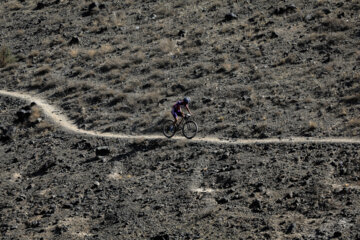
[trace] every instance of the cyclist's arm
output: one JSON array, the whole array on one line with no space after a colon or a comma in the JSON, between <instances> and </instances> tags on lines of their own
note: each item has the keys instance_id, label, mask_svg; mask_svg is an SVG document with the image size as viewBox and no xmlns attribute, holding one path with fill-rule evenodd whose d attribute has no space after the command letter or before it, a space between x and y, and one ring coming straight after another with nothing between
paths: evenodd
<instances>
[{"instance_id":1,"label":"cyclist's arm","mask_svg":"<svg viewBox=\"0 0 360 240\"><path fill-rule=\"evenodd\" d=\"M185 105L185 106L187 110L189 113L189 114L193 115L192 114L188 106L188 104Z\"/></svg>"}]
</instances>

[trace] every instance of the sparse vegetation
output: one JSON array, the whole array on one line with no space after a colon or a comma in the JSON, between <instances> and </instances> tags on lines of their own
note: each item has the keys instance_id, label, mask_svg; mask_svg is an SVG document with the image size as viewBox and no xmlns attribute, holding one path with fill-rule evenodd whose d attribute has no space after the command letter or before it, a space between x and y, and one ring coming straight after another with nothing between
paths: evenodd
<instances>
[{"instance_id":1,"label":"sparse vegetation","mask_svg":"<svg viewBox=\"0 0 360 240\"><path fill-rule=\"evenodd\" d=\"M16 59L11 52L11 51L8 47L4 46L3 45L0 49L0 68L2 68L9 64L13 63L17 60Z\"/></svg>"},{"instance_id":2,"label":"sparse vegetation","mask_svg":"<svg viewBox=\"0 0 360 240\"><path fill-rule=\"evenodd\" d=\"M30 119L32 123L18 124L12 134L13 117L24 102L1 96L0 105L0 233L6 239L119 239L359 239L359 153L358 144L334 143L297 143L283 144L289 137L314 138L333 137L358 139L360 135L360 98L359 51L360 39L359 18L360 4L358 0L270 1L175 0L138 1L48 0L44 1L4 0L0 5L1 45L5 44L18 59L0 69L0 89L30 93L45 99L81 129L129 135L158 134L164 120L173 118L170 112L172 105L184 96L191 96L190 108L199 125L199 137L218 138L229 144L191 140L144 138L135 141L73 134L51 125L47 116L34 109ZM238 138L264 139L264 144L235 144ZM103 145L109 152L103 156L97 150Z\"/></svg>"},{"instance_id":3,"label":"sparse vegetation","mask_svg":"<svg viewBox=\"0 0 360 240\"><path fill-rule=\"evenodd\" d=\"M35 70L34 75L35 76L42 76L51 72L51 67L49 65L45 65L41 67L39 67L39 68Z\"/></svg>"},{"instance_id":4,"label":"sparse vegetation","mask_svg":"<svg viewBox=\"0 0 360 240\"><path fill-rule=\"evenodd\" d=\"M63 98L68 98L67 111L78 111L75 107L79 101L95 116L102 118L102 111L107 112L106 121L114 122L105 128L129 132L131 127L123 130L122 126L133 126L141 117L142 106L146 105L149 114L165 114L176 100L186 94L195 99L191 106L196 114L206 113L205 122L217 122L217 115L225 116L224 125L229 125L226 129L215 131L214 135L235 136L230 129L242 129L241 136L251 135L253 125L261 124L259 113L266 113L268 126L263 133L270 136L289 135L302 135L310 120L321 123L325 117L333 125L342 118L353 119L360 113L356 106L359 102L356 64L360 58L358 51L352 49L358 45L359 34L354 25L355 21L350 12L359 5L355 2L336 3L329 1L320 1L305 5L301 3L273 5L266 1L237 3L211 0L213 1L195 3L190 1L152 2L145 8L140 2L126 1L116 4L110 1L103 1L92 4L86 1L76 4L70 1L61 1L57 3L20 3L23 7L13 11L31 10L35 15L45 10L51 12L52 18L43 19L29 29L23 27L20 14L13 21L14 31L5 31L9 48L17 50L18 62L1 68L2 80L16 75L16 81L3 80L5 86L9 81L16 86L39 91L50 97L55 104L61 103ZM124 119L120 125L116 122L118 110L131 106L131 117ZM100 84L112 89L114 94L106 94L107 90L99 90ZM275 126L277 122L289 122L289 118L294 120L283 127ZM322 109L318 122L315 113L321 104ZM5 27L8 10L0 20ZM327 134L318 127L312 134ZM229 11L235 13L234 18L225 18ZM100 121L87 127L100 128ZM346 115L340 113L345 106ZM180 24L174 22L174 15ZM12 4L19 1L7 1Z\"/></svg>"}]
</instances>

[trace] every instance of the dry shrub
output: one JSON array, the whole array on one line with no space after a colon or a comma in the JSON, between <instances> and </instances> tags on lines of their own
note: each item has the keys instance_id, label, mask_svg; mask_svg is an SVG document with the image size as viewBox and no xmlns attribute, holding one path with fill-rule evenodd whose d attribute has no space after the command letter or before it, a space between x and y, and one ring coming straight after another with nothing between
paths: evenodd
<instances>
[{"instance_id":1,"label":"dry shrub","mask_svg":"<svg viewBox=\"0 0 360 240\"><path fill-rule=\"evenodd\" d=\"M293 53L290 53L289 55L281 59L276 65L276 66L280 66L286 64L295 64L299 63L299 59L297 55Z\"/></svg>"},{"instance_id":2,"label":"dry shrub","mask_svg":"<svg viewBox=\"0 0 360 240\"><path fill-rule=\"evenodd\" d=\"M8 64L14 63L16 60L16 59L13 55L8 47L4 46L3 45L0 49L0 68L2 68L6 66Z\"/></svg>"},{"instance_id":3,"label":"dry shrub","mask_svg":"<svg viewBox=\"0 0 360 240\"><path fill-rule=\"evenodd\" d=\"M118 103L122 103L123 102L127 99L127 95L123 93L115 93L113 98L109 103L110 106L114 106L118 104Z\"/></svg>"},{"instance_id":4,"label":"dry shrub","mask_svg":"<svg viewBox=\"0 0 360 240\"><path fill-rule=\"evenodd\" d=\"M316 0L315 3L316 8L317 7L322 6L328 1L326 0Z\"/></svg>"},{"instance_id":5,"label":"dry shrub","mask_svg":"<svg viewBox=\"0 0 360 240\"><path fill-rule=\"evenodd\" d=\"M217 71L217 73L229 73L234 71L238 69L239 67L239 65L234 63L231 63L227 61L225 62L224 63L220 65L220 67Z\"/></svg>"},{"instance_id":6,"label":"dry shrub","mask_svg":"<svg viewBox=\"0 0 360 240\"><path fill-rule=\"evenodd\" d=\"M116 119L114 120L119 121L124 121L131 117L131 114L123 112L119 113L118 112Z\"/></svg>"},{"instance_id":7,"label":"dry shrub","mask_svg":"<svg viewBox=\"0 0 360 240\"><path fill-rule=\"evenodd\" d=\"M15 11L19 10L23 8L23 5L16 1L12 1L7 3L4 5L4 8L11 11Z\"/></svg>"},{"instance_id":8,"label":"dry shrub","mask_svg":"<svg viewBox=\"0 0 360 240\"><path fill-rule=\"evenodd\" d=\"M18 29L17 31L16 29L15 36L18 38L24 35L25 34L25 30L21 29Z\"/></svg>"},{"instance_id":9,"label":"dry shrub","mask_svg":"<svg viewBox=\"0 0 360 240\"><path fill-rule=\"evenodd\" d=\"M221 25L221 27L219 31L220 34L234 34L237 29L238 26L233 23L235 22L229 22L231 23L226 23Z\"/></svg>"},{"instance_id":10,"label":"dry shrub","mask_svg":"<svg viewBox=\"0 0 360 240\"><path fill-rule=\"evenodd\" d=\"M222 45L218 44L215 44L215 46L213 46L213 51L218 54L219 54L223 53L223 49L224 49Z\"/></svg>"},{"instance_id":11,"label":"dry shrub","mask_svg":"<svg viewBox=\"0 0 360 240\"><path fill-rule=\"evenodd\" d=\"M159 92L155 91L156 92L151 92L143 94L141 97L140 96L137 102L145 105L156 103L158 102L161 96L161 94Z\"/></svg>"},{"instance_id":12,"label":"dry shrub","mask_svg":"<svg viewBox=\"0 0 360 240\"><path fill-rule=\"evenodd\" d=\"M10 63L12 64L7 64L6 67L4 67L2 71L4 72L13 70L19 67L19 64L17 63Z\"/></svg>"},{"instance_id":13,"label":"dry shrub","mask_svg":"<svg viewBox=\"0 0 360 240\"><path fill-rule=\"evenodd\" d=\"M78 57L79 55L79 49L71 48L69 51L69 55L74 58Z\"/></svg>"},{"instance_id":14,"label":"dry shrub","mask_svg":"<svg viewBox=\"0 0 360 240\"><path fill-rule=\"evenodd\" d=\"M51 89L56 88L57 84L57 81L54 79L49 79L51 80L44 81L42 87L42 91L50 90Z\"/></svg>"},{"instance_id":15,"label":"dry shrub","mask_svg":"<svg viewBox=\"0 0 360 240\"><path fill-rule=\"evenodd\" d=\"M167 69L171 68L171 67L173 63L173 61L171 57L163 57L161 58L157 58L152 61L155 68L160 69Z\"/></svg>"},{"instance_id":16,"label":"dry shrub","mask_svg":"<svg viewBox=\"0 0 360 240\"><path fill-rule=\"evenodd\" d=\"M100 67L100 72L105 73L109 72L115 69L124 69L130 67L131 63L130 61L121 59L119 58L108 59L104 64L103 63Z\"/></svg>"},{"instance_id":17,"label":"dry shrub","mask_svg":"<svg viewBox=\"0 0 360 240\"><path fill-rule=\"evenodd\" d=\"M346 116L347 114L348 113L346 108L344 107L342 107L340 111L339 116Z\"/></svg>"},{"instance_id":18,"label":"dry shrub","mask_svg":"<svg viewBox=\"0 0 360 240\"><path fill-rule=\"evenodd\" d=\"M131 57L131 61L135 64L139 64L143 62L146 57L146 55L141 51L138 52Z\"/></svg>"},{"instance_id":19,"label":"dry shrub","mask_svg":"<svg viewBox=\"0 0 360 240\"><path fill-rule=\"evenodd\" d=\"M326 35L322 33L318 33L314 32L316 33L312 33L306 36L305 40L309 41L324 40L326 36Z\"/></svg>"},{"instance_id":20,"label":"dry shrub","mask_svg":"<svg viewBox=\"0 0 360 240\"><path fill-rule=\"evenodd\" d=\"M198 47L192 47L184 49L183 54L187 56L197 56L202 53L200 48Z\"/></svg>"},{"instance_id":21,"label":"dry shrub","mask_svg":"<svg viewBox=\"0 0 360 240\"><path fill-rule=\"evenodd\" d=\"M311 130L315 130L318 126L319 125L315 122L310 120L308 124L308 129Z\"/></svg>"},{"instance_id":22,"label":"dry shrub","mask_svg":"<svg viewBox=\"0 0 360 240\"><path fill-rule=\"evenodd\" d=\"M54 36L54 38L48 38L43 40L42 43L45 46L53 47L54 46L60 45L65 43L67 41L60 35L56 35L58 36Z\"/></svg>"},{"instance_id":23,"label":"dry shrub","mask_svg":"<svg viewBox=\"0 0 360 240\"><path fill-rule=\"evenodd\" d=\"M40 67L39 68L35 70L34 75L35 76L42 76L50 72L51 71L51 67L47 65Z\"/></svg>"},{"instance_id":24,"label":"dry shrub","mask_svg":"<svg viewBox=\"0 0 360 240\"><path fill-rule=\"evenodd\" d=\"M350 23L344 20L345 19L333 18L327 18L323 20L322 19L321 25L319 28L319 30L328 31L344 31L350 28L351 27Z\"/></svg>"},{"instance_id":25,"label":"dry shrub","mask_svg":"<svg viewBox=\"0 0 360 240\"><path fill-rule=\"evenodd\" d=\"M83 73L84 71L85 70L81 67L77 66L72 68L71 77L74 77L79 75Z\"/></svg>"},{"instance_id":26,"label":"dry shrub","mask_svg":"<svg viewBox=\"0 0 360 240\"><path fill-rule=\"evenodd\" d=\"M32 58L31 59L39 56L40 55L40 51L38 50L33 50L29 53L28 58Z\"/></svg>"},{"instance_id":27,"label":"dry shrub","mask_svg":"<svg viewBox=\"0 0 360 240\"><path fill-rule=\"evenodd\" d=\"M174 12L173 7L172 8L171 3L165 3L167 4L161 3L157 9L156 9L155 13L160 16L165 17L171 16Z\"/></svg>"},{"instance_id":28,"label":"dry shrub","mask_svg":"<svg viewBox=\"0 0 360 240\"><path fill-rule=\"evenodd\" d=\"M38 89L42 87L43 83L44 82L42 78L38 77L31 79L30 83L29 83L28 87L32 89Z\"/></svg>"},{"instance_id":29,"label":"dry shrub","mask_svg":"<svg viewBox=\"0 0 360 240\"><path fill-rule=\"evenodd\" d=\"M176 47L177 49L176 41L168 39L162 39L161 41L160 39L159 46L159 50L163 52L164 53L175 53Z\"/></svg>"},{"instance_id":30,"label":"dry shrub","mask_svg":"<svg viewBox=\"0 0 360 240\"><path fill-rule=\"evenodd\" d=\"M103 45L102 45L98 51L99 54L106 54L110 53L114 51L114 49L111 45L107 44Z\"/></svg>"},{"instance_id":31,"label":"dry shrub","mask_svg":"<svg viewBox=\"0 0 360 240\"><path fill-rule=\"evenodd\" d=\"M89 70L89 71L83 74L82 78L93 78L97 75L96 74L94 70Z\"/></svg>"},{"instance_id":32,"label":"dry shrub","mask_svg":"<svg viewBox=\"0 0 360 240\"><path fill-rule=\"evenodd\" d=\"M149 76L148 79L156 79L160 80L165 78L164 75L163 71L157 70L153 71L152 72Z\"/></svg>"},{"instance_id":33,"label":"dry shrub","mask_svg":"<svg viewBox=\"0 0 360 240\"><path fill-rule=\"evenodd\" d=\"M356 104L360 102L360 94L354 94L356 95L346 96L340 99L344 102L352 104Z\"/></svg>"},{"instance_id":34,"label":"dry shrub","mask_svg":"<svg viewBox=\"0 0 360 240\"><path fill-rule=\"evenodd\" d=\"M349 120L349 122L347 124L348 127L360 127L360 118L357 118Z\"/></svg>"},{"instance_id":35,"label":"dry shrub","mask_svg":"<svg viewBox=\"0 0 360 240\"><path fill-rule=\"evenodd\" d=\"M126 18L126 15L124 11L120 11L118 12L114 12L111 14L110 21L114 26L120 27L124 25L123 20L124 19Z\"/></svg>"},{"instance_id":36,"label":"dry shrub","mask_svg":"<svg viewBox=\"0 0 360 240\"><path fill-rule=\"evenodd\" d=\"M93 49L89 49L89 50L84 51L84 55L85 59L89 60L92 59L93 59L93 57L97 54L97 50Z\"/></svg>"}]
</instances>

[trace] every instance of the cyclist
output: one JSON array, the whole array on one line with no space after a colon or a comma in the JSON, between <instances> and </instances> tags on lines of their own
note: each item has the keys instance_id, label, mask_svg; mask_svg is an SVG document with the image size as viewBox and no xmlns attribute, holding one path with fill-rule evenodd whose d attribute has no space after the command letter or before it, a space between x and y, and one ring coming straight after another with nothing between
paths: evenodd
<instances>
[{"instance_id":1,"label":"cyclist","mask_svg":"<svg viewBox=\"0 0 360 240\"><path fill-rule=\"evenodd\" d=\"M178 120L178 116L184 117L184 114L181 109L181 106L185 106L185 107L189 113L190 114L192 114L190 110L188 105L190 102L190 97L184 97L184 99L182 100L177 101L173 106L171 112L174 118L174 122L173 126L176 126L176 124Z\"/></svg>"}]
</instances>

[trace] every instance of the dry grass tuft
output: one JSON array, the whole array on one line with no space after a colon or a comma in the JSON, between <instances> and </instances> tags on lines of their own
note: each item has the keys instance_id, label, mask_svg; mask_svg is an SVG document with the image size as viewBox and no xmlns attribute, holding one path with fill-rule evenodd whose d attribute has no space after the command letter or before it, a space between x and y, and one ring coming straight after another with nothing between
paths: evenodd
<instances>
[{"instance_id":1,"label":"dry grass tuft","mask_svg":"<svg viewBox=\"0 0 360 240\"><path fill-rule=\"evenodd\" d=\"M40 67L39 68L35 70L34 75L35 76L42 76L50 72L51 72L51 67L47 65Z\"/></svg>"},{"instance_id":2,"label":"dry grass tuft","mask_svg":"<svg viewBox=\"0 0 360 240\"><path fill-rule=\"evenodd\" d=\"M138 52L131 57L131 61L135 64L139 64L143 62L145 60L146 56L142 51L140 51Z\"/></svg>"},{"instance_id":3,"label":"dry grass tuft","mask_svg":"<svg viewBox=\"0 0 360 240\"><path fill-rule=\"evenodd\" d=\"M315 130L318 126L319 125L315 122L310 120L308 123L308 129L312 131L313 130Z\"/></svg>"},{"instance_id":4,"label":"dry grass tuft","mask_svg":"<svg viewBox=\"0 0 360 240\"><path fill-rule=\"evenodd\" d=\"M349 122L347 124L348 127L360 127L360 118L356 118L349 120Z\"/></svg>"},{"instance_id":5,"label":"dry grass tuft","mask_svg":"<svg viewBox=\"0 0 360 240\"><path fill-rule=\"evenodd\" d=\"M85 49L84 54L85 59L89 60L95 58L93 57L97 54L97 50L93 49L88 49L90 50L86 50Z\"/></svg>"},{"instance_id":6,"label":"dry grass tuft","mask_svg":"<svg viewBox=\"0 0 360 240\"><path fill-rule=\"evenodd\" d=\"M360 94L356 94L354 95L342 97L344 98L340 99L344 102L352 104L355 104L360 102Z\"/></svg>"},{"instance_id":7,"label":"dry grass tuft","mask_svg":"<svg viewBox=\"0 0 360 240\"><path fill-rule=\"evenodd\" d=\"M161 39L159 43L159 50L163 52L164 53L175 53L177 48L176 42L172 40L168 39Z\"/></svg>"},{"instance_id":8,"label":"dry grass tuft","mask_svg":"<svg viewBox=\"0 0 360 240\"><path fill-rule=\"evenodd\" d=\"M321 25L319 28L319 30L328 31L335 31L333 32L339 31L343 31L348 30L351 26L352 25L348 22L342 19L336 18L327 18L323 20L322 19Z\"/></svg>"},{"instance_id":9,"label":"dry grass tuft","mask_svg":"<svg viewBox=\"0 0 360 240\"><path fill-rule=\"evenodd\" d=\"M71 48L69 51L69 55L73 58L74 58L78 57L80 52L79 49L77 49Z\"/></svg>"},{"instance_id":10,"label":"dry grass tuft","mask_svg":"<svg viewBox=\"0 0 360 240\"><path fill-rule=\"evenodd\" d=\"M103 44L97 52L100 54L106 54L110 53L114 51L114 47L109 44L105 44L104 46Z\"/></svg>"},{"instance_id":11,"label":"dry grass tuft","mask_svg":"<svg viewBox=\"0 0 360 240\"><path fill-rule=\"evenodd\" d=\"M33 50L29 53L28 58L33 59L39 56L40 56L40 51L36 50Z\"/></svg>"},{"instance_id":12,"label":"dry grass tuft","mask_svg":"<svg viewBox=\"0 0 360 240\"><path fill-rule=\"evenodd\" d=\"M4 6L4 7L6 10L15 11L22 9L24 6L18 2L16 1L11 1L7 3Z\"/></svg>"}]
</instances>

